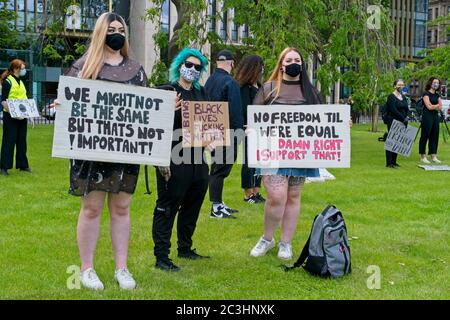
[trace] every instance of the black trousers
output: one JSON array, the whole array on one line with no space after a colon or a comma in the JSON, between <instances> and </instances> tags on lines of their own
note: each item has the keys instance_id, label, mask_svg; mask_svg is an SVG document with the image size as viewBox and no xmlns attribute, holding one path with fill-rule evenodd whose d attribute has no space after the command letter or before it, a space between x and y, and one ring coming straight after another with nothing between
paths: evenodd
<instances>
[{"instance_id":1,"label":"black trousers","mask_svg":"<svg viewBox=\"0 0 450 320\"><path fill-rule=\"evenodd\" d=\"M243 160L242 168L241 169L241 188L243 189L260 188L261 186L261 177L259 177L255 176L256 169L254 168L249 168L248 165L248 157L247 153L248 143L247 136L244 141Z\"/></svg>"},{"instance_id":2,"label":"black trousers","mask_svg":"<svg viewBox=\"0 0 450 320\"><path fill-rule=\"evenodd\" d=\"M234 144L228 147L217 147L211 154L215 161L211 165L209 181L209 193L211 202L220 203L222 202L222 197L224 182L225 178L227 178L231 172L235 161L236 161L237 157L238 142L235 138Z\"/></svg>"},{"instance_id":3,"label":"black trousers","mask_svg":"<svg viewBox=\"0 0 450 320\"><path fill-rule=\"evenodd\" d=\"M24 168L28 168L29 166L28 160L26 155L27 149L27 143L26 139L27 133L27 119L21 120L13 119L8 112L3 112L3 136L1 150L0 169L10 169L13 167L14 149L16 148L16 169Z\"/></svg>"},{"instance_id":4,"label":"black trousers","mask_svg":"<svg viewBox=\"0 0 450 320\"><path fill-rule=\"evenodd\" d=\"M397 158L398 154L393 152L391 152L386 150L385 152L386 154L386 166L393 165L397 164ZM388 131L389 131L392 125L392 121L391 121L387 123Z\"/></svg>"},{"instance_id":5,"label":"black trousers","mask_svg":"<svg viewBox=\"0 0 450 320\"><path fill-rule=\"evenodd\" d=\"M438 145L439 137L439 131L440 117L438 112L434 112L424 111L422 115L421 128L421 135L419 143L419 154L426 154L426 145L428 140L428 154L437 154Z\"/></svg>"},{"instance_id":6,"label":"black trousers","mask_svg":"<svg viewBox=\"0 0 450 320\"><path fill-rule=\"evenodd\" d=\"M168 258L170 251L171 243L170 241L175 218L178 212L177 226L178 246L178 252L185 253L191 249L192 245L192 237L194 233L202 204L208 187L208 166L205 162L204 164L189 164L171 165L171 177L167 183L157 168L156 170L158 196L154 213L152 233L154 244L154 254L158 260L163 260Z\"/></svg>"}]
</instances>

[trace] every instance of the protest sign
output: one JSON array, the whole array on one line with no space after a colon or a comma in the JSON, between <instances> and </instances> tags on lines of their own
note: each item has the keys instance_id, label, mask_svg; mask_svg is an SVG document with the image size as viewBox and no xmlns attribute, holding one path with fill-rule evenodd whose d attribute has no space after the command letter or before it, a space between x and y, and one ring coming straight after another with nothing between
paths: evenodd
<instances>
[{"instance_id":1,"label":"protest sign","mask_svg":"<svg viewBox=\"0 0 450 320\"><path fill-rule=\"evenodd\" d=\"M411 155L412 149L414 142L418 129L413 126L409 126L405 127L403 123L396 120L393 120L392 124L385 142L385 150L389 151L408 157Z\"/></svg>"},{"instance_id":2,"label":"protest sign","mask_svg":"<svg viewBox=\"0 0 450 320\"><path fill-rule=\"evenodd\" d=\"M40 117L36 104L36 101L33 99L23 99L25 100L17 99L7 99L8 109L9 112L11 117L14 118L18 119L29 118Z\"/></svg>"},{"instance_id":3,"label":"protest sign","mask_svg":"<svg viewBox=\"0 0 450 320\"><path fill-rule=\"evenodd\" d=\"M273 105L269 106L248 106L248 151L249 166L259 168L330 168L335 167L346 168L350 167L350 109L348 105Z\"/></svg>"},{"instance_id":4,"label":"protest sign","mask_svg":"<svg viewBox=\"0 0 450 320\"><path fill-rule=\"evenodd\" d=\"M183 147L198 147L207 146L211 144L215 146L226 146L230 145L229 119L228 106L228 102L184 101L182 105L182 113Z\"/></svg>"},{"instance_id":5,"label":"protest sign","mask_svg":"<svg viewBox=\"0 0 450 320\"><path fill-rule=\"evenodd\" d=\"M173 130L173 123L176 92L160 90L111 82L83 79L61 76L58 91L58 99L61 104L56 114L52 156L56 157L109 162L166 166L170 165L170 160Z\"/></svg>"}]
</instances>

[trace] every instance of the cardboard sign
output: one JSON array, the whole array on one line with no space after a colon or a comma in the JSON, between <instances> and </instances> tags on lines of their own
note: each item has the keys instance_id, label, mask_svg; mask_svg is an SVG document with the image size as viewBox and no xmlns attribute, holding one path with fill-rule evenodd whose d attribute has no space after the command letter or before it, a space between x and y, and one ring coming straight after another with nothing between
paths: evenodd
<instances>
[{"instance_id":1,"label":"cardboard sign","mask_svg":"<svg viewBox=\"0 0 450 320\"><path fill-rule=\"evenodd\" d=\"M330 168L334 167L345 168L350 167L350 107L346 105L283 105L255 106L248 106L248 152L249 166L259 168Z\"/></svg>"},{"instance_id":2,"label":"cardboard sign","mask_svg":"<svg viewBox=\"0 0 450 320\"><path fill-rule=\"evenodd\" d=\"M228 103L224 102L192 101L184 101L182 105L182 119L183 141L183 147L203 147L212 144L216 146L230 146L229 120Z\"/></svg>"},{"instance_id":3,"label":"cardboard sign","mask_svg":"<svg viewBox=\"0 0 450 320\"><path fill-rule=\"evenodd\" d=\"M417 132L418 128L408 125L407 127L402 123L394 119L385 142L385 150L389 151L408 157L411 155L412 149Z\"/></svg>"},{"instance_id":4,"label":"cardboard sign","mask_svg":"<svg viewBox=\"0 0 450 320\"><path fill-rule=\"evenodd\" d=\"M40 117L36 104L36 101L33 99L27 99L23 100L15 99L7 99L8 109L9 112L11 117L16 119L31 118Z\"/></svg>"},{"instance_id":5,"label":"cardboard sign","mask_svg":"<svg viewBox=\"0 0 450 320\"><path fill-rule=\"evenodd\" d=\"M56 157L118 163L143 164L162 166L168 166L170 162L175 102L175 92L148 88L104 81L90 80L61 76L58 91L58 98L61 104L56 114L52 157Z\"/></svg>"}]
</instances>

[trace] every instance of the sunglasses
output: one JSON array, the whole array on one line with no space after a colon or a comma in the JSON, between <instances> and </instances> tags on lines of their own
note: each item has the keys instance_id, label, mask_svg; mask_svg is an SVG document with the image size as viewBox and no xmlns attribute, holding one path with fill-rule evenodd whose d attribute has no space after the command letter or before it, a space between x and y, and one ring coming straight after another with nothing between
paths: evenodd
<instances>
[{"instance_id":1,"label":"sunglasses","mask_svg":"<svg viewBox=\"0 0 450 320\"><path fill-rule=\"evenodd\" d=\"M185 61L184 64L186 67L187 68L189 69L193 67L196 69L194 70L201 71L202 69L202 65L195 64L191 62L187 61Z\"/></svg>"}]
</instances>

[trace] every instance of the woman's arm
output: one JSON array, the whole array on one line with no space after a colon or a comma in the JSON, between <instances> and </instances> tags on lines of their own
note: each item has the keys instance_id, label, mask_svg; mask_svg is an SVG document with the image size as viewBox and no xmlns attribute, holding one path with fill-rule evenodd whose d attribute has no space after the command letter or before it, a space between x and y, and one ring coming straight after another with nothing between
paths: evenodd
<instances>
[{"instance_id":1,"label":"woman's arm","mask_svg":"<svg viewBox=\"0 0 450 320\"><path fill-rule=\"evenodd\" d=\"M430 100L428 95L424 95L423 100L425 107L429 110L434 111L432 110L437 110L437 109L436 105L431 104Z\"/></svg>"}]
</instances>

